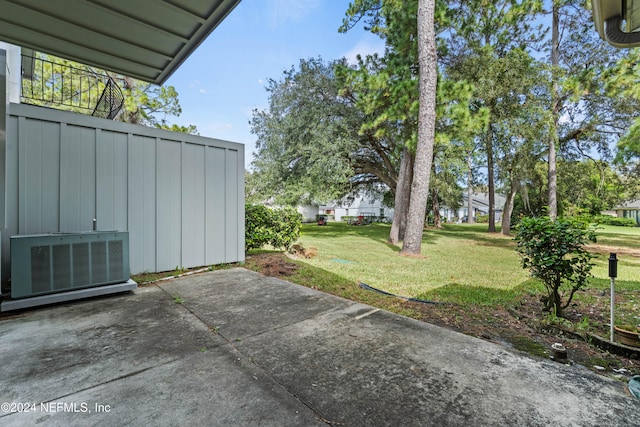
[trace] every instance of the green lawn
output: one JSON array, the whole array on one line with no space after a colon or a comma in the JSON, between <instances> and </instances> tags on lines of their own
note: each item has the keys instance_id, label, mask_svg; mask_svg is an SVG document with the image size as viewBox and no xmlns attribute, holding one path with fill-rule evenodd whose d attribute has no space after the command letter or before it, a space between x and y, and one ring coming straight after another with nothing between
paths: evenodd
<instances>
[{"instance_id":1,"label":"green lawn","mask_svg":"<svg viewBox=\"0 0 640 427\"><path fill-rule=\"evenodd\" d=\"M314 225L305 225L300 240L304 247L318 247L318 256L305 262L318 268L326 270L352 281L360 281L392 293L413 297L419 296L427 291L448 285L459 285L503 289L512 288L528 280L528 275L519 267L519 258L514 250L515 244L510 238L495 234L489 235L485 232L486 225L448 225L442 230L429 230L425 232L423 243L423 258L398 257L400 246L388 245L389 224L376 224L365 226L350 226L343 223L330 223L325 227Z\"/></svg>"},{"instance_id":2,"label":"green lawn","mask_svg":"<svg viewBox=\"0 0 640 427\"><path fill-rule=\"evenodd\" d=\"M599 226L597 233L597 245L604 245L610 247L612 252L618 252L618 276L617 283L623 287L638 287L640 279L640 257L630 255L624 252L629 249L640 251L640 227L629 227ZM608 252L603 252L595 262L595 266L592 271L596 278L608 280Z\"/></svg>"},{"instance_id":3,"label":"green lawn","mask_svg":"<svg viewBox=\"0 0 640 427\"><path fill-rule=\"evenodd\" d=\"M300 241L304 247L314 247L318 249L318 256L302 262L317 269L331 272L333 276L353 282L363 282L371 286L399 295L423 298L441 297L447 300L458 300L457 293L464 299L476 292L478 301L490 303L493 298L502 298L516 288L536 286L521 266L512 238L486 232L486 224L466 225L447 225L441 230L430 229L425 232L422 253L425 258L413 258L397 256L401 247L387 244L389 225L350 226L343 223L330 223L324 227L313 224L304 225ZM640 248L640 228L605 227L598 231L598 244ZM625 255L619 255L618 285L624 288L640 287L640 259ZM593 286L608 287L607 255L600 255L595 261Z\"/></svg>"}]
</instances>

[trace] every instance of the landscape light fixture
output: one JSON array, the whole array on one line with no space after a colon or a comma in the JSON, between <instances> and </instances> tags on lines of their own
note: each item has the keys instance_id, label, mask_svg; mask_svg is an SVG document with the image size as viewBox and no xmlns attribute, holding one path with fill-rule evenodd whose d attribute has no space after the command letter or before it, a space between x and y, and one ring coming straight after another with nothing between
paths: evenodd
<instances>
[{"instance_id":1,"label":"landscape light fixture","mask_svg":"<svg viewBox=\"0 0 640 427\"><path fill-rule=\"evenodd\" d=\"M628 48L640 46L640 0L592 0L593 21L598 32L602 38L612 45L619 48Z\"/></svg>"},{"instance_id":2,"label":"landscape light fixture","mask_svg":"<svg viewBox=\"0 0 640 427\"><path fill-rule=\"evenodd\" d=\"M615 280L617 276L617 265L618 261L616 253L611 252L608 260L609 262L610 291L610 342L614 343L614 318L615 296Z\"/></svg>"}]
</instances>

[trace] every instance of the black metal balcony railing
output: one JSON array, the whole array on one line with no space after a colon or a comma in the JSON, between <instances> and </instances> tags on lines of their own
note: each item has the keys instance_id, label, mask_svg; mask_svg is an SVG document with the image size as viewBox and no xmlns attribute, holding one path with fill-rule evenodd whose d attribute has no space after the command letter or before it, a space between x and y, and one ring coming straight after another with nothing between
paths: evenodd
<instances>
[{"instance_id":1,"label":"black metal balcony railing","mask_svg":"<svg viewBox=\"0 0 640 427\"><path fill-rule=\"evenodd\" d=\"M22 72L21 101L25 103L42 106L63 109L109 119L114 119L122 108L124 101L124 97L117 83L112 77L97 72L89 67L82 68L63 63L58 63L36 55L32 56L22 55Z\"/></svg>"}]
</instances>

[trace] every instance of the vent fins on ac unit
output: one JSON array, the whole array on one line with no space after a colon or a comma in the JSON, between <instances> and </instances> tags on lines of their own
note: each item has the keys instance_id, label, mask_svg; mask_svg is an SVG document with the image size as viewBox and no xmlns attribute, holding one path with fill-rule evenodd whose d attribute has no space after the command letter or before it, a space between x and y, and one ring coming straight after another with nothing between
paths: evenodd
<instances>
[{"instance_id":1,"label":"vent fins on ac unit","mask_svg":"<svg viewBox=\"0 0 640 427\"><path fill-rule=\"evenodd\" d=\"M11 298L22 298L67 291L109 284L125 282L129 279L129 244L127 232L88 232L84 233L74 233L46 234L11 237L11 263L12 267Z\"/></svg>"}]
</instances>

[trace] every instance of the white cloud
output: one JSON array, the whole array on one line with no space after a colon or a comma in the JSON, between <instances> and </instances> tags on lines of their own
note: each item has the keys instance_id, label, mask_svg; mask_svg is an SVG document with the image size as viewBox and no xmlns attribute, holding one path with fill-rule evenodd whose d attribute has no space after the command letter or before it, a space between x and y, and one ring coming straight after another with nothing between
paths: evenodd
<instances>
[{"instance_id":1,"label":"white cloud","mask_svg":"<svg viewBox=\"0 0 640 427\"><path fill-rule=\"evenodd\" d=\"M199 91L199 93L204 94L208 93L207 92L205 89L201 88Z\"/></svg>"},{"instance_id":2,"label":"white cloud","mask_svg":"<svg viewBox=\"0 0 640 427\"><path fill-rule=\"evenodd\" d=\"M267 4L270 21L272 26L276 27L289 21L298 22L310 14L315 9L319 6L321 0L269 0Z\"/></svg>"},{"instance_id":3,"label":"white cloud","mask_svg":"<svg viewBox=\"0 0 640 427\"><path fill-rule=\"evenodd\" d=\"M385 44L384 46L384 41L381 39L376 41L368 40L362 41L357 44L351 49L343 54L342 56L345 57L350 64L357 64L357 54L364 58L368 55L372 55L376 53L381 56L384 54Z\"/></svg>"}]
</instances>

